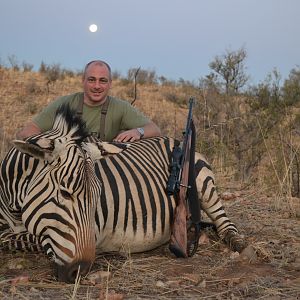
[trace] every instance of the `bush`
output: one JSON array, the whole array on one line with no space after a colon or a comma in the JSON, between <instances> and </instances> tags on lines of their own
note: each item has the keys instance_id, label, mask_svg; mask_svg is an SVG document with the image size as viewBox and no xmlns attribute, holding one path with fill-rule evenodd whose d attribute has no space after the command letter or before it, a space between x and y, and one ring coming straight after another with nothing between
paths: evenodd
<instances>
[{"instance_id":1,"label":"bush","mask_svg":"<svg viewBox=\"0 0 300 300\"><path fill-rule=\"evenodd\" d=\"M157 84L157 79L156 72L152 70L152 71L140 69L141 68L132 68L130 69L129 69L127 74L127 78L129 81L133 81L135 76L136 76L136 79L139 84Z\"/></svg>"},{"instance_id":2,"label":"bush","mask_svg":"<svg viewBox=\"0 0 300 300\"><path fill-rule=\"evenodd\" d=\"M289 75L289 78L285 80L283 88L282 87L284 102L288 105L292 105L299 102L300 100L300 69L299 67L296 69L292 69Z\"/></svg>"},{"instance_id":3,"label":"bush","mask_svg":"<svg viewBox=\"0 0 300 300\"><path fill-rule=\"evenodd\" d=\"M22 64L23 70L25 72L31 72L34 66L32 64L26 63L24 60Z\"/></svg>"},{"instance_id":4,"label":"bush","mask_svg":"<svg viewBox=\"0 0 300 300\"><path fill-rule=\"evenodd\" d=\"M42 61L40 65L39 72L42 74L46 73L47 67L47 65Z\"/></svg>"},{"instance_id":5,"label":"bush","mask_svg":"<svg viewBox=\"0 0 300 300\"><path fill-rule=\"evenodd\" d=\"M19 71L20 67L19 67L17 59L15 55L10 55L9 57L8 55L8 60L13 70L18 71Z\"/></svg>"}]
</instances>

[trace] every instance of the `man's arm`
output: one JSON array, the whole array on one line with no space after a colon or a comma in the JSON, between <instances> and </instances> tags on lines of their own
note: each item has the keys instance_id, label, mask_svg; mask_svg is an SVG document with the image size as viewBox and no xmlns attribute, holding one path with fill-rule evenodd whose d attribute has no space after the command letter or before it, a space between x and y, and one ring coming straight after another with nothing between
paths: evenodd
<instances>
[{"instance_id":1,"label":"man's arm","mask_svg":"<svg viewBox=\"0 0 300 300\"><path fill-rule=\"evenodd\" d=\"M144 126L144 134L143 138L148 138L157 136L161 136L161 132L160 128L153 122L151 121L145 125Z\"/></svg>"},{"instance_id":2,"label":"man's arm","mask_svg":"<svg viewBox=\"0 0 300 300\"><path fill-rule=\"evenodd\" d=\"M136 128L128 130L122 132L118 134L114 140L114 141L121 142L131 142L142 139L141 138L141 135L139 131ZM161 134L161 132L159 128L154 122L150 121L150 122L146 124L142 127L144 130L144 134L143 138L148 138L158 136L162 135Z\"/></svg>"},{"instance_id":3,"label":"man's arm","mask_svg":"<svg viewBox=\"0 0 300 300\"><path fill-rule=\"evenodd\" d=\"M41 130L34 122L30 121L25 127L16 133L16 138L19 139L25 139L30 136L41 133L42 132Z\"/></svg>"},{"instance_id":4,"label":"man's arm","mask_svg":"<svg viewBox=\"0 0 300 300\"><path fill-rule=\"evenodd\" d=\"M33 117L33 119L26 124L21 130L16 133L16 138L21 139L25 139L30 136L44 132L51 129L52 128L55 115L57 109L62 103L62 101L67 97L60 97L43 108L43 110Z\"/></svg>"}]
</instances>

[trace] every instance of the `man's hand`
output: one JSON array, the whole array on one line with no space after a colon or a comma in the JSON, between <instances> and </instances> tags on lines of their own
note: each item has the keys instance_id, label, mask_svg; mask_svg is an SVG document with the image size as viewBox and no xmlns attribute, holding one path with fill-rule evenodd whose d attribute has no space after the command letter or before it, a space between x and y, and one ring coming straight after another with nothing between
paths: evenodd
<instances>
[{"instance_id":1,"label":"man's hand","mask_svg":"<svg viewBox=\"0 0 300 300\"><path fill-rule=\"evenodd\" d=\"M141 134L136 127L133 129L132 129L120 132L115 138L114 141L119 142L131 142L136 141L141 139ZM148 138L158 136L162 135L161 134L161 132L157 125L151 121L150 122L146 124L142 127L144 130L144 134L143 138Z\"/></svg>"},{"instance_id":2,"label":"man's hand","mask_svg":"<svg viewBox=\"0 0 300 300\"><path fill-rule=\"evenodd\" d=\"M124 131L123 131L116 136L114 140L116 142L131 142L136 141L141 139L141 134L136 128Z\"/></svg>"}]
</instances>

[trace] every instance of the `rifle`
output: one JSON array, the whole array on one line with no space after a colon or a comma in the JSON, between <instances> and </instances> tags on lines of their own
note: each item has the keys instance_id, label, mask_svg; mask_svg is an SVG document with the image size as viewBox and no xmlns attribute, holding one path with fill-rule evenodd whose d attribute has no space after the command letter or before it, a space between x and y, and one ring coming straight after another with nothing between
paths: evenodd
<instances>
[{"instance_id":1,"label":"rifle","mask_svg":"<svg viewBox=\"0 0 300 300\"><path fill-rule=\"evenodd\" d=\"M170 195L174 195L177 205L174 214L174 220L172 226L169 247L170 251L178 257L185 257L192 256L197 250L200 234L200 229L203 227L214 227L214 225L206 222L201 222L201 215L200 206L196 184L195 172L194 168L195 162L195 148L196 140L195 127L192 118L192 111L194 103L192 96L189 100L189 111L187 119L186 129L184 133L183 145L181 149L178 141L175 142L172 154L172 159L170 169L170 175L167 184L167 193Z\"/></svg>"}]
</instances>

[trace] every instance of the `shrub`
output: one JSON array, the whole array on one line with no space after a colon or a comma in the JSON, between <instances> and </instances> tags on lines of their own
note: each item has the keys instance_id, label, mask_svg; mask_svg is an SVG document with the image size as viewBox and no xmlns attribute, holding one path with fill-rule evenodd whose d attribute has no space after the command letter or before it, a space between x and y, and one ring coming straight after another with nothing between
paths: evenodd
<instances>
[{"instance_id":1,"label":"shrub","mask_svg":"<svg viewBox=\"0 0 300 300\"><path fill-rule=\"evenodd\" d=\"M292 69L289 75L289 78L285 80L283 88L282 87L284 101L287 105L291 105L300 102L300 69L299 67L296 69Z\"/></svg>"},{"instance_id":2,"label":"shrub","mask_svg":"<svg viewBox=\"0 0 300 300\"><path fill-rule=\"evenodd\" d=\"M10 55L9 57L8 55L8 60L10 64L12 69L16 71L19 71L20 67L19 67L17 59L15 55Z\"/></svg>"},{"instance_id":3,"label":"shrub","mask_svg":"<svg viewBox=\"0 0 300 300\"><path fill-rule=\"evenodd\" d=\"M22 64L23 70L25 72L31 72L34 66L32 64L26 63L24 60Z\"/></svg>"}]
</instances>

